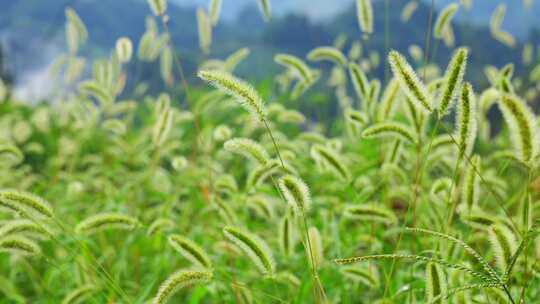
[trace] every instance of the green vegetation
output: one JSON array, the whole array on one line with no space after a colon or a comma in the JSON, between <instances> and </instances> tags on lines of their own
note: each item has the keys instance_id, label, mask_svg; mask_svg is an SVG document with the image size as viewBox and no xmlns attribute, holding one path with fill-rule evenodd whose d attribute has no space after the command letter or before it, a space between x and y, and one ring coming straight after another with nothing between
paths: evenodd
<instances>
[{"instance_id":1,"label":"green vegetation","mask_svg":"<svg viewBox=\"0 0 540 304\"><path fill-rule=\"evenodd\" d=\"M510 63L499 68L476 62L469 45L455 45L453 13L466 8L467 1L456 1L424 32L425 45L415 33L407 53L393 49L391 40L401 30L387 28L393 35L377 35L391 24L380 24L378 14L407 15L398 21L416 20L414 3L400 6L406 11L390 11L383 1L359 0L351 13L361 34L348 44L344 34L300 54L284 49L275 52L264 65L273 66L263 79L238 76L237 72L257 51L243 46L218 58L210 57L213 48L223 42L215 31L223 3L215 0L193 12L191 29L197 29L199 53L189 69L174 43L182 34L173 32L167 0L149 0L140 38L118 35L107 54L91 60L83 55L93 37L76 10L65 8L65 50L52 65L50 85L55 87L55 96L46 103L22 103L11 97L8 86L0 85L0 255L0 303L482 303L535 303L540 293L540 132L533 104L540 94L540 66L531 43L524 47L521 69ZM495 10L490 35L503 45L514 38L502 29L503 8ZM273 23L271 0L259 1L259 13L264 22ZM497 108L503 113L498 133L487 115ZM159 70L159 80L144 81L145 68ZM384 38L385 52L369 45ZM441 65L430 58L444 58Z\"/></svg>"}]
</instances>

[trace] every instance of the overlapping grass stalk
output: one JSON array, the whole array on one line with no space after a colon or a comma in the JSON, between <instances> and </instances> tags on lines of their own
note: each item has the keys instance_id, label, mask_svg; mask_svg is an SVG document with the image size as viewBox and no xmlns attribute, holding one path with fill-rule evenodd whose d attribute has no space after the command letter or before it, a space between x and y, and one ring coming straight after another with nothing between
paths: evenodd
<instances>
[{"instance_id":1,"label":"overlapping grass stalk","mask_svg":"<svg viewBox=\"0 0 540 304\"><path fill-rule=\"evenodd\" d=\"M427 13L425 4L415 1L404 2L356 0L353 13L343 15L343 24L354 25L355 35L316 36L319 26L310 23L305 37L321 43L299 50L229 44L230 21L221 17L236 3L210 0L191 11L198 56L177 43L188 38L177 26L178 7L170 0L147 0L142 37L111 37L111 52L94 52L93 31L73 9L65 9L65 52L52 64L51 81L60 91L47 103L21 104L0 80L0 246L0 303L31 303L45 299L55 303L346 303L533 303L540 291L538 262L540 158L536 109L539 95L540 66L533 41L520 41L504 30L506 6L500 5L493 11L488 31L502 49L515 46L521 61L481 66L477 46L467 42L475 26L462 26L472 9L469 1L452 1L438 11L432 0L425 31L425 48L419 47L417 38L400 35ZM272 0L258 1L262 30L267 39L290 20L271 12ZM256 68L261 79L249 73Z\"/></svg>"}]
</instances>

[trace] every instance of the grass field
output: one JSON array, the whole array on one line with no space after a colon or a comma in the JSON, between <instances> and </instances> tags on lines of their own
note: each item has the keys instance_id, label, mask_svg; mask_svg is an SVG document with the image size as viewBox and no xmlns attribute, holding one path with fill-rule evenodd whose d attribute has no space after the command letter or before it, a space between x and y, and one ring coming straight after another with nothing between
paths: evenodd
<instances>
[{"instance_id":1,"label":"grass field","mask_svg":"<svg viewBox=\"0 0 540 304\"><path fill-rule=\"evenodd\" d=\"M187 74L169 36L166 0L150 0L145 33L137 43L121 36L108 57L89 61L78 54L88 37L86 26L74 10L66 9L66 51L51 67L51 83L57 94L46 102L16 100L3 85L0 91L0 251L0 303L472 303L537 303L540 296L540 219L539 138L537 117L533 110L539 97L540 66L529 45L523 50L524 62L529 62L531 74L516 74L512 63L502 67L486 66L483 72L490 86L475 87L467 69L469 48L458 45L442 67L428 61L435 45L453 43L452 15L469 1L456 1L432 18L424 47L412 46L407 53L390 50L384 53L361 52L373 32L371 0L357 0L358 26L365 33L346 48L338 38L334 46L321 46L300 57L283 52L273 57L282 72L262 83L239 77L234 71L251 52L245 47L226 58L202 61L195 75ZM219 18L221 1L213 0L197 13L201 53L207 53L212 46L212 28ZM155 64L160 70L162 89L157 90L128 72L127 65L136 61ZM490 24L491 35L503 44L511 44L513 37L500 28L504 12L497 8ZM260 0L261 14L271 23L271 1ZM387 77L376 78L371 71L383 64ZM322 100L332 100L336 114L329 114ZM490 120L490 111L501 111L500 121ZM415 7L404 8L404 23Z\"/></svg>"}]
</instances>

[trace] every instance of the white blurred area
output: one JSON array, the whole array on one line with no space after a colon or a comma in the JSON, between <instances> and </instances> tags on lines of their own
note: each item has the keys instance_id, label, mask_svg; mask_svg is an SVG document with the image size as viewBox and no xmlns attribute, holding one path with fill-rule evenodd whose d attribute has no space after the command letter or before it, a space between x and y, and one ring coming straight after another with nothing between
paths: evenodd
<instances>
[{"instance_id":1,"label":"white blurred area","mask_svg":"<svg viewBox=\"0 0 540 304\"><path fill-rule=\"evenodd\" d=\"M59 56L63 53L65 48L59 40L62 38L58 37L58 38L40 48L39 52L33 52L37 55L32 60L32 68L24 69L20 69L15 77L17 77L13 91L13 95L16 100L23 100L28 103L37 103L46 99L52 95L54 87L54 77L50 72L50 66L58 56ZM20 57L15 60L22 60Z\"/></svg>"}]
</instances>

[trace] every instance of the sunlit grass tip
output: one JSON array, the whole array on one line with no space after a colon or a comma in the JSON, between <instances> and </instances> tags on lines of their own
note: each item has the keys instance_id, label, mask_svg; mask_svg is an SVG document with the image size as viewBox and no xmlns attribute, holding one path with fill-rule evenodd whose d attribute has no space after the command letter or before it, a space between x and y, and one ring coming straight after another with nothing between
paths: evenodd
<instances>
[{"instance_id":1,"label":"sunlit grass tip","mask_svg":"<svg viewBox=\"0 0 540 304\"><path fill-rule=\"evenodd\" d=\"M212 269L212 264L210 259L208 255L204 250L204 249L191 240L179 235L175 234L169 236L168 239L169 244L184 257L194 264L202 267L208 269Z\"/></svg>"},{"instance_id":2,"label":"sunlit grass tip","mask_svg":"<svg viewBox=\"0 0 540 304\"><path fill-rule=\"evenodd\" d=\"M236 98L236 101L255 117L262 122L265 118L267 113L263 103L263 100L252 86L228 73L220 71L199 71L198 76L212 84L215 87Z\"/></svg>"},{"instance_id":3,"label":"sunlit grass tip","mask_svg":"<svg viewBox=\"0 0 540 304\"><path fill-rule=\"evenodd\" d=\"M112 229L132 230L138 226L139 224L138 220L130 216L124 214L111 212L105 212L103 213L95 214L83 220L77 224L75 228L75 232L82 234L92 234L103 230Z\"/></svg>"},{"instance_id":4,"label":"sunlit grass tip","mask_svg":"<svg viewBox=\"0 0 540 304\"><path fill-rule=\"evenodd\" d=\"M213 276L212 272L207 271L185 270L179 270L168 277L160 286L156 295L152 300L152 304L165 304L172 295L176 293L180 290L187 287L198 284L202 284L211 281Z\"/></svg>"},{"instance_id":5,"label":"sunlit grass tip","mask_svg":"<svg viewBox=\"0 0 540 304\"><path fill-rule=\"evenodd\" d=\"M431 112L433 108L431 97L426 88L419 78L416 73L403 56L396 51L392 50L388 55L388 59L394 76L399 81L401 89L404 91L409 98L418 108L420 110L424 112Z\"/></svg>"},{"instance_id":6,"label":"sunlit grass tip","mask_svg":"<svg viewBox=\"0 0 540 304\"><path fill-rule=\"evenodd\" d=\"M300 214L310 209L311 201L311 197L309 189L305 182L298 177L291 175L287 175L282 177L278 181L278 185L279 189L283 195L287 203L292 207L296 214Z\"/></svg>"},{"instance_id":7,"label":"sunlit grass tip","mask_svg":"<svg viewBox=\"0 0 540 304\"><path fill-rule=\"evenodd\" d=\"M229 226L224 228L223 232L226 238L240 248L250 259L261 273L265 275L272 276L275 271L275 262L271 250L264 240L263 240L258 236L250 232L245 231L245 230Z\"/></svg>"}]
</instances>

